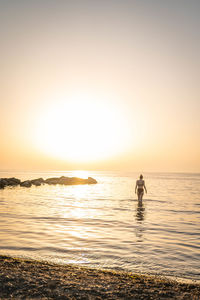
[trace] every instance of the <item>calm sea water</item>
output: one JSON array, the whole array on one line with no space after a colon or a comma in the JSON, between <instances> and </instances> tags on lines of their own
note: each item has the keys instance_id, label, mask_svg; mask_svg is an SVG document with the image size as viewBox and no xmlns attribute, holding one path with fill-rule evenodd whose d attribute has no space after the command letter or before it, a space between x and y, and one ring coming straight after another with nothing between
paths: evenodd
<instances>
[{"instance_id":1,"label":"calm sea water","mask_svg":"<svg viewBox=\"0 0 200 300\"><path fill-rule=\"evenodd\" d=\"M155 274L178 277L184 279L200 280L200 174L166 173L148 173L144 174L148 191L144 196L143 203L139 205L134 192L135 182L139 174L132 173L106 172L91 172L87 173L67 172L35 173L0 172L0 177L9 177L14 176L21 179L57 177L62 175L83 177L92 176L98 180L98 184L94 185L68 186L46 186L26 188L17 187L0 190L0 254L8 254L23 257L42 259L60 263L73 263L98 268L104 268L133 271L139 273Z\"/></svg>"}]
</instances>

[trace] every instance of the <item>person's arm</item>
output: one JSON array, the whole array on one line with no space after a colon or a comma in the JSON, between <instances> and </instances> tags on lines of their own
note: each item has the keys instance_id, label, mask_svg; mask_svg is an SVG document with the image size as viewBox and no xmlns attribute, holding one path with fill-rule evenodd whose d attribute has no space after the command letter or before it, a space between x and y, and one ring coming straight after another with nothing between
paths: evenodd
<instances>
[{"instance_id":1,"label":"person's arm","mask_svg":"<svg viewBox=\"0 0 200 300\"><path fill-rule=\"evenodd\" d=\"M137 186L137 182L136 180L135 192L136 194Z\"/></svg>"},{"instance_id":2,"label":"person's arm","mask_svg":"<svg viewBox=\"0 0 200 300\"><path fill-rule=\"evenodd\" d=\"M146 190L145 181L144 184L144 188L147 194L147 188Z\"/></svg>"}]
</instances>

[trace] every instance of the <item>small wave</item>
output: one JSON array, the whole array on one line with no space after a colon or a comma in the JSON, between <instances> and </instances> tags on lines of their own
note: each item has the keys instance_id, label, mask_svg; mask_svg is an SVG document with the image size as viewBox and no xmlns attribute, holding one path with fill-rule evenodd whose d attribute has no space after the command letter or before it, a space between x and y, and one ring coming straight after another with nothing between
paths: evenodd
<instances>
[{"instance_id":1,"label":"small wave","mask_svg":"<svg viewBox=\"0 0 200 300\"><path fill-rule=\"evenodd\" d=\"M150 199L145 199L142 201L146 202L150 202L163 203L168 203L168 204L172 202L164 200Z\"/></svg>"},{"instance_id":2,"label":"small wave","mask_svg":"<svg viewBox=\"0 0 200 300\"><path fill-rule=\"evenodd\" d=\"M25 247L9 246L10 247L6 246L0 246L0 249L3 250L9 250L7 251L11 250L22 251L29 252L29 251L31 252L38 251L38 248L32 247Z\"/></svg>"}]
</instances>

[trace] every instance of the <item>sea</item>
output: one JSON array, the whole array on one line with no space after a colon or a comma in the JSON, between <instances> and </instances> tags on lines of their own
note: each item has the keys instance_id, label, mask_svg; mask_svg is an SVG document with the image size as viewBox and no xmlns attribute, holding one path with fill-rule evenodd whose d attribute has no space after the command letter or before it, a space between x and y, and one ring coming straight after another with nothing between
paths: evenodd
<instances>
[{"instance_id":1,"label":"sea","mask_svg":"<svg viewBox=\"0 0 200 300\"><path fill-rule=\"evenodd\" d=\"M200 174L194 173L143 173L147 189L142 202L138 202L135 192L135 183L140 174L133 172L71 171L33 172L1 171L0 177L15 177L22 180L66 176L75 176L83 178L90 176L97 180L98 184L69 186L59 185L51 185L33 186L29 188L21 187L8 187L0 190L0 254L52 262L60 264L72 264L94 268L128 271L140 274L149 274L175 278L181 281L189 281L200 283Z\"/></svg>"}]
</instances>

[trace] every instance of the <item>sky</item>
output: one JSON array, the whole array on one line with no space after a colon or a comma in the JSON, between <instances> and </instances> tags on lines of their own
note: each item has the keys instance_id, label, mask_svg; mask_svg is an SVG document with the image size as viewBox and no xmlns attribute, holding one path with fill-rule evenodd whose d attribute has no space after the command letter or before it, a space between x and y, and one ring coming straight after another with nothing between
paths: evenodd
<instances>
[{"instance_id":1,"label":"sky","mask_svg":"<svg viewBox=\"0 0 200 300\"><path fill-rule=\"evenodd\" d=\"M144 171L200 172L200 86L199 82L200 74L200 1L196 0L159 0L105 0L98 1L92 0L45 0L41 1L0 0L0 89L1 93L0 102L0 170L70 170L75 169Z\"/></svg>"}]
</instances>

